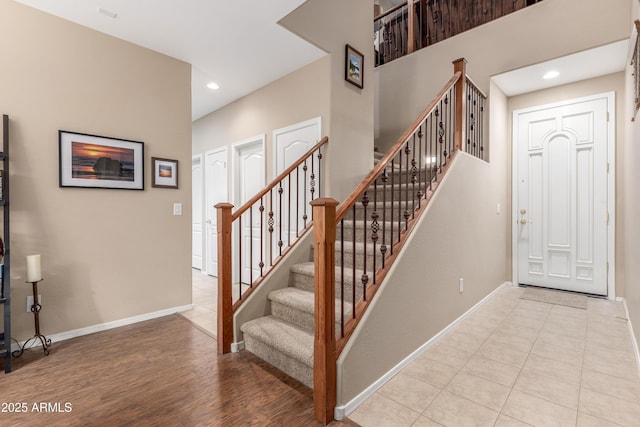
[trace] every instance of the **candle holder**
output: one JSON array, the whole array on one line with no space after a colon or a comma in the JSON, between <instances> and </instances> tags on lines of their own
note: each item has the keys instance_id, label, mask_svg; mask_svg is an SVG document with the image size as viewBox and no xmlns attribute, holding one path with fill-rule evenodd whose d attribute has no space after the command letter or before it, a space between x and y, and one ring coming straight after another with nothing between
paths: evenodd
<instances>
[{"instance_id":1,"label":"candle holder","mask_svg":"<svg viewBox=\"0 0 640 427\"><path fill-rule=\"evenodd\" d=\"M39 313L41 309L38 298L37 283L43 279L32 282L33 294L34 301L30 309L34 315L35 335L31 338L24 342L22 346L21 345L19 349L12 352L13 357L20 357L24 352L27 347L28 343L32 341L36 342L39 340L42 345L44 354L49 356L49 348L51 344L51 339L49 339L45 336L40 333L39 320Z\"/></svg>"}]
</instances>

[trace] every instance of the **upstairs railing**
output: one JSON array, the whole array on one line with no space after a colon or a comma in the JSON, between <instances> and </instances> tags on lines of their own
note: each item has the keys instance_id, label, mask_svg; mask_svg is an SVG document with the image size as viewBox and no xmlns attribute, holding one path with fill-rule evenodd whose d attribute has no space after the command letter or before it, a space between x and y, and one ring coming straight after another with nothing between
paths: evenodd
<instances>
[{"instance_id":1,"label":"upstairs railing","mask_svg":"<svg viewBox=\"0 0 640 427\"><path fill-rule=\"evenodd\" d=\"M539 2L543 0L408 0L374 17L374 44L376 55L376 66L389 62L395 59L501 17Z\"/></svg>"},{"instance_id":2,"label":"upstairs railing","mask_svg":"<svg viewBox=\"0 0 640 427\"><path fill-rule=\"evenodd\" d=\"M454 75L407 131L402 135L389 152L336 211L337 201L327 198L319 198L312 203L314 211L315 311L314 373L314 414L320 422L327 423L332 420L336 399L336 360L362 317L420 216L424 211L458 151L465 150L477 157L483 158L483 145L484 95L466 76L466 60L460 59L454 62Z\"/></svg>"},{"instance_id":3,"label":"upstairs railing","mask_svg":"<svg viewBox=\"0 0 640 427\"><path fill-rule=\"evenodd\" d=\"M321 195L323 150L329 139L325 137L298 160L285 170L260 192L232 213L233 205L229 203L217 203L218 287L218 318L217 331L218 353L229 353L233 337L233 314L253 291L258 287L272 270L312 226L312 211L309 203Z\"/></svg>"}]
</instances>

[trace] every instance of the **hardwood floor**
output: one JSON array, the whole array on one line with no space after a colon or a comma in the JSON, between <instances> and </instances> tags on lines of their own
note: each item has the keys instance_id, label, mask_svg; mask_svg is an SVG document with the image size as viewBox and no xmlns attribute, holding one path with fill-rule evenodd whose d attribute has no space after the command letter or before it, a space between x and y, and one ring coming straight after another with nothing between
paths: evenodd
<instances>
[{"instance_id":1,"label":"hardwood floor","mask_svg":"<svg viewBox=\"0 0 640 427\"><path fill-rule=\"evenodd\" d=\"M40 350L31 349L14 361L14 372L0 377L0 426L76 425L81 426L139 426L320 426L313 418L312 394L311 390L247 352L217 356L215 339L180 315L174 315L52 344L51 355L45 357ZM347 420L330 424L337 426L354 426L358 425ZM27 412L14 412L21 407Z\"/></svg>"}]
</instances>

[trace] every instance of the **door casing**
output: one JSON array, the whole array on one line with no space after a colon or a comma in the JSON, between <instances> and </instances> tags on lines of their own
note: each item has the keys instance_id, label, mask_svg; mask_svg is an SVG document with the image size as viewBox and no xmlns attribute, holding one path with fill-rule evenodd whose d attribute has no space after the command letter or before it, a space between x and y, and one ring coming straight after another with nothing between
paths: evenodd
<instances>
[{"instance_id":1,"label":"door casing","mask_svg":"<svg viewBox=\"0 0 640 427\"><path fill-rule=\"evenodd\" d=\"M556 108L582 102L603 99L607 99L607 113L608 117L607 136L607 160L608 164L607 185L607 207L609 215L609 221L607 227L607 251L608 255L607 288L607 299L615 300L615 202L616 198L615 179L615 129L616 125L615 110L615 92L607 92L605 93L572 99L555 103L546 104L513 111L512 120L512 213L511 217L512 229L512 283L518 286L518 236L519 217L518 206L518 161L519 157L518 130L518 115L546 108Z\"/></svg>"}]
</instances>

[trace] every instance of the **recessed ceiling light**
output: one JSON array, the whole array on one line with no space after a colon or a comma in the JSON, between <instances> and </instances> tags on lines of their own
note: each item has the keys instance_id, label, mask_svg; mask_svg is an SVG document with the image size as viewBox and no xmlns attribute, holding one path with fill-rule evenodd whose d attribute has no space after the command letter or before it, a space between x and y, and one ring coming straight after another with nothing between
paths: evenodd
<instances>
[{"instance_id":1,"label":"recessed ceiling light","mask_svg":"<svg viewBox=\"0 0 640 427\"><path fill-rule=\"evenodd\" d=\"M215 90L219 89L219 85L214 82L209 82L206 86L210 89Z\"/></svg>"},{"instance_id":2,"label":"recessed ceiling light","mask_svg":"<svg viewBox=\"0 0 640 427\"><path fill-rule=\"evenodd\" d=\"M542 77L545 79L552 79L558 77L560 73L558 71L552 70L553 71L549 71Z\"/></svg>"},{"instance_id":3,"label":"recessed ceiling light","mask_svg":"<svg viewBox=\"0 0 640 427\"><path fill-rule=\"evenodd\" d=\"M116 19L118 15L116 12L113 12L108 10L101 7L98 7L97 12L113 19Z\"/></svg>"}]
</instances>

